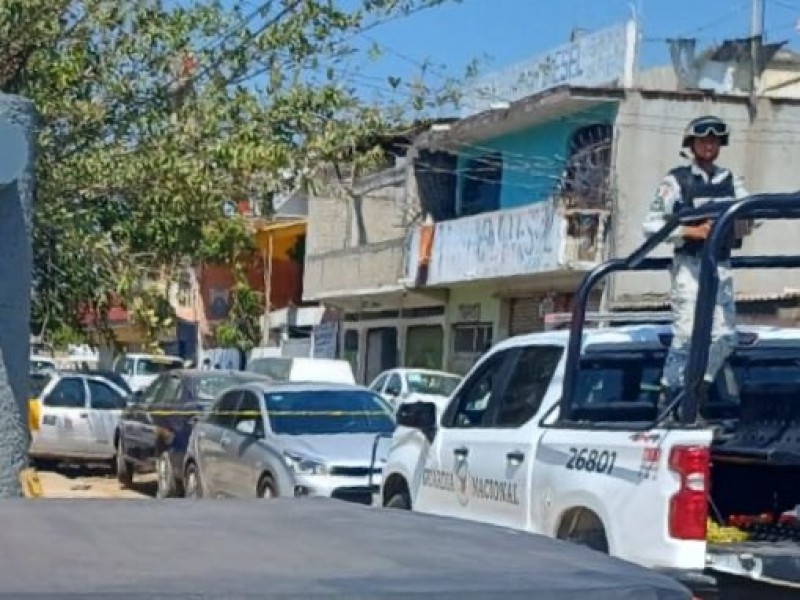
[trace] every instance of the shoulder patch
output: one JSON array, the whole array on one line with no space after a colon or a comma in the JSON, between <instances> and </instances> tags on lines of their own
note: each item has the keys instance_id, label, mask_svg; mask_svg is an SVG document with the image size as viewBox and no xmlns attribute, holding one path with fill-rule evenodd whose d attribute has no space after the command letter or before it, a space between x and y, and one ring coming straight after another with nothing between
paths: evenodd
<instances>
[{"instance_id":1,"label":"shoulder patch","mask_svg":"<svg viewBox=\"0 0 800 600\"><path fill-rule=\"evenodd\" d=\"M666 205L666 200L674 193L671 187L668 183L664 182L658 188L654 198L651 204L651 211L663 212Z\"/></svg>"}]
</instances>

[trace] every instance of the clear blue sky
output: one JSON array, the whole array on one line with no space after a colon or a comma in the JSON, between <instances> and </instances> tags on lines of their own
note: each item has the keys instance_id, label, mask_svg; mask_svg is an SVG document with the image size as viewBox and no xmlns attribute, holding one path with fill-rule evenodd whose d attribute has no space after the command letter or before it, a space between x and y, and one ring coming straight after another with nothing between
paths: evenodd
<instances>
[{"instance_id":1,"label":"clear blue sky","mask_svg":"<svg viewBox=\"0 0 800 600\"><path fill-rule=\"evenodd\" d=\"M463 0L432 9L381 26L369 32L365 43L376 41L387 49L379 60L371 63L361 58L359 81L368 86L390 75L410 76L420 71L414 63L427 59L447 66L447 72L455 76L461 75L465 66L471 59L489 55L492 61L481 66L484 72L536 55L567 41L571 30L576 27L594 30L622 21L630 15L632 5L638 5L644 38L639 65L667 64L668 58L664 37L698 37L701 47L729 37L746 37L750 30L750 0ZM766 0L766 33L768 41L789 40L794 48L800 40L800 33L795 32L795 24L800 17L800 0Z\"/></svg>"}]
</instances>

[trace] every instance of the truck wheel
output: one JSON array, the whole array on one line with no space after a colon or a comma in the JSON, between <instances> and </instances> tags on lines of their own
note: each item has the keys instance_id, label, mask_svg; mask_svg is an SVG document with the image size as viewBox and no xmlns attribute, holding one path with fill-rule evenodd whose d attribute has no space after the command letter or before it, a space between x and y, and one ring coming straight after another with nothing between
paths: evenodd
<instances>
[{"instance_id":1,"label":"truck wheel","mask_svg":"<svg viewBox=\"0 0 800 600\"><path fill-rule=\"evenodd\" d=\"M609 550L608 543L603 524L595 514L587 509L574 509L563 518L556 537L561 540L584 546L596 551L608 554Z\"/></svg>"},{"instance_id":2,"label":"truck wheel","mask_svg":"<svg viewBox=\"0 0 800 600\"><path fill-rule=\"evenodd\" d=\"M411 510L411 503L409 495L403 491L402 492L398 492L391 496L384 506L388 508L407 510Z\"/></svg>"}]
</instances>

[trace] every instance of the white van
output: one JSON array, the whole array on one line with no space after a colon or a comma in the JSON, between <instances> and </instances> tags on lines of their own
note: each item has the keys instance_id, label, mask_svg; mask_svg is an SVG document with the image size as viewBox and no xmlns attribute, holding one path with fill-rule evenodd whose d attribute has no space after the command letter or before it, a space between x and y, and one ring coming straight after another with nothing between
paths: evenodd
<instances>
[{"instance_id":1,"label":"white van","mask_svg":"<svg viewBox=\"0 0 800 600\"><path fill-rule=\"evenodd\" d=\"M116 358L113 370L122 376L134 392L142 390L152 383L160 373L171 370L184 368L184 360L175 356L140 354L129 354Z\"/></svg>"},{"instance_id":2,"label":"white van","mask_svg":"<svg viewBox=\"0 0 800 600\"><path fill-rule=\"evenodd\" d=\"M350 362L343 360L308 358L298 358L261 356L263 357L252 358L248 363L245 370L267 376L275 381L310 382L356 384L355 379Z\"/></svg>"}]
</instances>

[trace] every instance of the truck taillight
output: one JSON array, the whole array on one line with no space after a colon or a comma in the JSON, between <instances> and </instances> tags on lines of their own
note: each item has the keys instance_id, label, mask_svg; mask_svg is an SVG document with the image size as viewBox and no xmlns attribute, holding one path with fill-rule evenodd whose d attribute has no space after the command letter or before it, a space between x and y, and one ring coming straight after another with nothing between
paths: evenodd
<instances>
[{"instance_id":1,"label":"truck taillight","mask_svg":"<svg viewBox=\"0 0 800 600\"><path fill-rule=\"evenodd\" d=\"M710 451L708 447L694 446L674 446L669 455L669 468L680 476L680 489L670 500L668 522L670 536L677 539L692 540L706 540L707 502L707 495L709 483Z\"/></svg>"}]
</instances>

